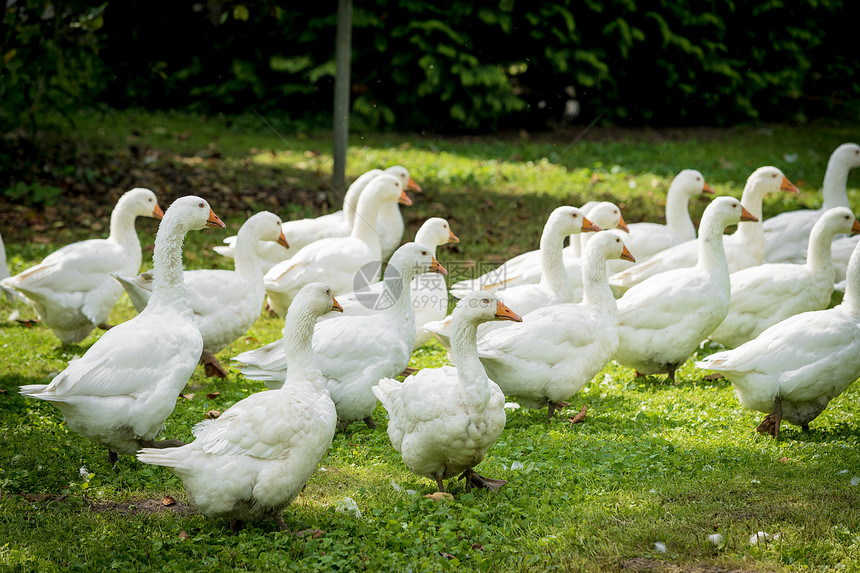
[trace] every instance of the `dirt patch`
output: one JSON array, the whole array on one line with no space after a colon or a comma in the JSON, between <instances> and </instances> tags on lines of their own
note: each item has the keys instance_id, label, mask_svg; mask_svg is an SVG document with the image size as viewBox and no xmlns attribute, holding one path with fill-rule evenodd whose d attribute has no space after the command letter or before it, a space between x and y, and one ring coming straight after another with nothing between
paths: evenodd
<instances>
[{"instance_id":1,"label":"dirt patch","mask_svg":"<svg viewBox=\"0 0 860 573\"><path fill-rule=\"evenodd\" d=\"M92 511L102 513L117 513L125 515L134 515L160 513L168 512L177 515L188 515L197 513L193 507L174 501L166 506L164 499L144 499L124 502L111 502L91 501L88 508Z\"/></svg>"},{"instance_id":2,"label":"dirt patch","mask_svg":"<svg viewBox=\"0 0 860 573\"><path fill-rule=\"evenodd\" d=\"M621 565L621 571L640 573L650 572L661 573L752 573L751 570L738 569L709 564L701 564L683 565L658 561L645 558L634 558L623 562Z\"/></svg>"}]
</instances>

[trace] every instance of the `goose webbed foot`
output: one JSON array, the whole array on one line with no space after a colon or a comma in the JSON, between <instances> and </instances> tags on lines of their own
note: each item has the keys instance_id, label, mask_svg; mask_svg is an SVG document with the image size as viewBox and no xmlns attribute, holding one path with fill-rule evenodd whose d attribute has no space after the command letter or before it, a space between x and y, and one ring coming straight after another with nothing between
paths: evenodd
<instances>
[{"instance_id":1,"label":"goose webbed foot","mask_svg":"<svg viewBox=\"0 0 860 573\"><path fill-rule=\"evenodd\" d=\"M757 427L756 431L760 433L767 433L776 438L778 438L781 421L782 411L781 404L781 400L778 396L774 401L774 408L772 412L765 417Z\"/></svg>"},{"instance_id":2,"label":"goose webbed foot","mask_svg":"<svg viewBox=\"0 0 860 573\"><path fill-rule=\"evenodd\" d=\"M475 488L488 489L494 492L496 492L508 482L506 480L487 478L479 475L471 468L462 473L458 479L464 479L468 490Z\"/></svg>"},{"instance_id":3,"label":"goose webbed foot","mask_svg":"<svg viewBox=\"0 0 860 573\"><path fill-rule=\"evenodd\" d=\"M375 422L372 417L373 416L367 416L367 417L363 419L363 421L369 429L373 430L377 427Z\"/></svg>"},{"instance_id":4,"label":"goose webbed foot","mask_svg":"<svg viewBox=\"0 0 860 573\"><path fill-rule=\"evenodd\" d=\"M204 351L201 355L200 361L204 367L205 375L208 377L213 377L226 378L228 373L212 353Z\"/></svg>"},{"instance_id":5,"label":"goose webbed foot","mask_svg":"<svg viewBox=\"0 0 860 573\"><path fill-rule=\"evenodd\" d=\"M803 432L808 433L810 432L810 429L808 423L804 424L802 424L801 427Z\"/></svg>"},{"instance_id":6,"label":"goose webbed foot","mask_svg":"<svg viewBox=\"0 0 860 573\"><path fill-rule=\"evenodd\" d=\"M554 415L556 411L570 406L569 402L561 401L556 402L549 402L547 408L547 421L551 420Z\"/></svg>"},{"instance_id":7,"label":"goose webbed foot","mask_svg":"<svg viewBox=\"0 0 860 573\"><path fill-rule=\"evenodd\" d=\"M117 452L114 451L109 449L108 452L108 461L112 468L116 469L116 465L118 461L118 456Z\"/></svg>"},{"instance_id":8,"label":"goose webbed foot","mask_svg":"<svg viewBox=\"0 0 860 573\"><path fill-rule=\"evenodd\" d=\"M419 369L408 367L402 371L399 375L400 376L406 377L415 374L418 370Z\"/></svg>"},{"instance_id":9,"label":"goose webbed foot","mask_svg":"<svg viewBox=\"0 0 860 573\"><path fill-rule=\"evenodd\" d=\"M275 511L272 516L277 526L280 531L290 531L282 516L280 511Z\"/></svg>"},{"instance_id":10,"label":"goose webbed foot","mask_svg":"<svg viewBox=\"0 0 860 573\"><path fill-rule=\"evenodd\" d=\"M437 484L438 490L440 492L445 493L445 489L444 482L442 476L442 474L437 474L434 476Z\"/></svg>"}]
</instances>

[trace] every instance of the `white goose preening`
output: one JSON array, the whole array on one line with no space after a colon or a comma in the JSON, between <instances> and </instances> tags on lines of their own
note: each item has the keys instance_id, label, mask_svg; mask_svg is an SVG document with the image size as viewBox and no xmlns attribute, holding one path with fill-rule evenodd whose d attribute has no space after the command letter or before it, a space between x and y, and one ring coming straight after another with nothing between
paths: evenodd
<instances>
[{"instance_id":1,"label":"white goose preening","mask_svg":"<svg viewBox=\"0 0 860 573\"><path fill-rule=\"evenodd\" d=\"M402 373L407 366L414 346L415 320L411 302L409 285L415 275L427 272L447 273L432 255L426 246L415 243L406 243L393 254L385 272L383 297L391 303L375 314L368 315L340 316L317 323L313 346L317 362L326 381L326 386L337 408L338 417L343 425L362 420L371 428L376 427L371 417L377 401L370 388L383 377L394 377ZM289 363L285 354L283 340L278 340L261 348L243 353L234 358L245 377L264 381L269 388L278 388L283 385Z\"/></svg>"},{"instance_id":2,"label":"white goose preening","mask_svg":"<svg viewBox=\"0 0 860 573\"><path fill-rule=\"evenodd\" d=\"M469 292L480 290L484 292L495 292L503 289L525 284L535 284L540 282L542 275L541 250L537 249L517 256L509 260L499 267L477 278L461 281L451 286L450 291L453 296L460 298ZM590 202L579 209L598 229L619 229L625 232L627 228L620 210L613 202ZM565 268L573 287L579 291L577 298L581 298L581 280L580 257L582 250L581 235L571 234L570 245L563 250Z\"/></svg>"},{"instance_id":3,"label":"white goose preening","mask_svg":"<svg viewBox=\"0 0 860 573\"><path fill-rule=\"evenodd\" d=\"M457 367L424 368L401 383L390 378L382 378L372 390L389 414L388 434L394 448L401 453L404 463L416 474L434 479L440 492L445 492L444 480L458 476L466 480L467 487L482 487L496 490L507 482L480 476L473 469L497 440L505 426L504 395L497 384L489 379L476 353L477 325L494 320L521 321L519 316L490 293L472 293L459 301L453 313L452 352Z\"/></svg>"},{"instance_id":4,"label":"white goose preening","mask_svg":"<svg viewBox=\"0 0 860 573\"><path fill-rule=\"evenodd\" d=\"M214 355L244 334L252 326L259 316L265 297L263 278L264 273L256 246L264 241L287 248L288 244L282 232L280 218L271 212L263 211L251 216L240 228L235 246L234 270L208 269L184 271L184 279L195 321L202 334L204 343L201 358L207 376L225 377L227 373ZM138 312L143 311L152 293L152 273L148 272L132 277L114 275L126 291Z\"/></svg>"},{"instance_id":5,"label":"white goose preening","mask_svg":"<svg viewBox=\"0 0 860 573\"><path fill-rule=\"evenodd\" d=\"M745 408L768 413L756 429L762 433L768 433L777 438L782 420L808 429L808 424L818 416L832 400L860 377L860 247L853 252L848 271L848 285L843 303L833 308L807 312L792 316L768 328L757 337L734 349L713 354L695 364L700 368L719 372L732 382L739 401Z\"/></svg>"},{"instance_id":6,"label":"white goose preening","mask_svg":"<svg viewBox=\"0 0 860 573\"><path fill-rule=\"evenodd\" d=\"M261 243L256 247L265 272L278 263L291 257L305 246L321 239L333 237L347 237L353 228L357 204L360 196L371 180L384 173L392 174L399 179L406 190L421 191L421 187L413 180L406 168L396 165L383 170L373 169L361 175L349 186L344 197L342 210L317 217L284 222L281 227L290 244L286 251L267 242ZM379 231L382 255L386 260L400 244L405 228L401 212L396 205L388 205L380 211L374 227ZM213 247L214 251L229 258L234 258L236 235L224 239L225 245Z\"/></svg>"},{"instance_id":7,"label":"white goose preening","mask_svg":"<svg viewBox=\"0 0 860 573\"><path fill-rule=\"evenodd\" d=\"M202 421L193 427L194 441L183 446L165 449L144 448L136 455L141 462L168 467L180 477L193 505L206 516L230 518L233 531L240 529L243 522L272 517L282 530L288 529L280 514L299 494L316 469L331 443L336 427L336 412L314 358L311 343L316 317L340 308L327 285L312 283L302 288L295 298L285 321L285 351L291 366L286 382L281 389L255 393L236 403L215 419Z\"/></svg>"},{"instance_id":8,"label":"white goose preening","mask_svg":"<svg viewBox=\"0 0 860 573\"><path fill-rule=\"evenodd\" d=\"M410 285L410 294L415 316L416 330L415 349L428 341L433 335L423 327L426 323L440 320L444 318L448 308L448 292L444 276L438 273L426 273L414 277ZM370 285L364 289L344 295L339 295L338 299L343 308L344 315L364 315L378 312L386 302L383 296L383 282L379 281ZM425 221L416 233L415 242L426 246L435 258L437 246L459 242L458 237L453 233L447 220L436 216ZM338 315L330 314L320 318L321 321Z\"/></svg>"},{"instance_id":9,"label":"white goose preening","mask_svg":"<svg viewBox=\"0 0 860 573\"><path fill-rule=\"evenodd\" d=\"M731 295L729 311L724 321L710 335L710 339L732 348L754 338L767 328L793 315L808 311L825 309L830 305L835 273L831 255L831 242L837 234L860 232L860 225L847 207L835 207L823 214L814 225L810 237L805 264L772 263L746 268L731 274Z\"/></svg>"},{"instance_id":10,"label":"white goose preening","mask_svg":"<svg viewBox=\"0 0 860 573\"><path fill-rule=\"evenodd\" d=\"M807 252L807 246L812 227L823 213L835 207L850 208L846 191L848 175L851 169L860 167L860 146L855 143L844 143L836 148L829 157L822 188L823 204L820 209L801 209L781 213L763 222L763 229L766 245L765 262L776 263L803 263ZM842 270L840 280L844 279L844 272L854 244L844 255L844 262L840 265Z\"/></svg>"},{"instance_id":11,"label":"white goose preening","mask_svg":"<svg viewBox=\"0 0 860 573\"><path fill-rule=\"evenodd\" d=\"M578 302L582 297L582 280L576 285L572 284L564 264L563 245L565 238L571 236L571 242L577 241L579 234L601 230L585 216L577 207L561 206L552 211L545 224L541 237L539 250L541 274L539 284L521 284L499 290L495 294L509 307L516 308L521 316L548 305L572 302ZM453 314L425 326L446 348L450 348L450 338ZM511 326L506 323L494 322L485 322L478 327L478 335L482 336L498 327Z\"/></svg>"},{"instance_id":12,"label":"white goose preening","mask_svg":"<svg viewBox=\"0 0 860 573\"><path fill-rule=\"evenodd\" d=\"M698 346L724 319L728 311L730 290L729 270L724 247L723 235L725 228L743 221L755 221L755 217L744 208L739 200L729 197L717 197L705 210L699 227L697 264L693 267L674 269L652 276L633 286L618 301L619 321L619 343L614 357L619 363L636 369L637 374L668 373L668 379L674 380L674 371L684 363Z\"/></svg>"},{"instance_id":13,"label":"white goose preening","mask_svg":"<svg viewBox=\"0 0 860 573\"><path fill-rule=\"evenodd\" d=\"M618 342L618 310L607 280L606 261L615 258L634 259L618 235L607 230L596 234L586 245L583 261L584 294L582 302L561 304L543 307L523 317L523 322L492 331L478 340L478 354L489 375L503 390L506 395L516 397L525 407L537 409L547 406L547 419L551 418L555 410L566 405L564 401L576 393L599 372L612 357Z\"/></svg>"},{"instance_id":14,"label":"white goose preening","mask_svg":"<svg viewBox=\"0 0 860 573\"><path fill-rule=\"evenodd\" d=\"M174 408L179 394L191 376L199 360L203 342L190 308L182 274L182 245L187 231L213 227L225 227L204 199L187 195L175 201L165 213L157 231L153 256L153 293L149 303L141 314L110 329L90 347L82 357L74 360L47 385L27 385L20 388L22 395L51 402L62 412L70 429L108 447L110 460L115 463L117 454L133 455L141 446L162 445L153 441Z\"/></svg>"},{"instance_id":15,"label":"white goose preening","mask_svg":"<svg viewBox=\"0 0 860 573\"><path fill-rule=\"evenodd\" d=\"M381 265L381 234L373 225L384 206L400 203L410 205L411 203L400 180L392 175L384 174L373 179L359 197L354 227L348 237L326 238L307 245L292 257L273 266L265 275L265 286L270 307L281 316L285 315L293 297L305 284L322 281L329 285L335 294L352 292L357 272L371 264ZM370 280L376 280L378 272Z\"/></svg>"},{"instance_id":16,"label":"white goose preening","mask_svg":"<svg viewBox=\"0 0 860 573\"><path fill-rule=\"evenodd\" d=\"M765 244L761 223L762 213L762 200L765 194L778 191L797 192L797 188L776 167L767 166L756 169L748 178L740 201L755 219L739 224L736 232L724 238L725 254L730 272L735 272L744 268L761 264L764 256ZM652 276L669 270L695 266L699 250L697 241L693 240L676 245L658 253L644 263L639 263L610 277L610 284L617 295Z\"/></svg>"},{"instance_id":17,"label":"white goose preening","mask_svg":"<svg viewBox=\"0 0 860 573\"><path fill-rule=\"evenodd\" d=\"M70 244L52 253L38 264L2 281L2 285L22 293L32 304L42 320L64 344L76 344L85 339L95 327L107 327L111 310L124 289L111 277L111 273L138 274L142 260L141 245L135 229L135 218L142 216L161 218L162 212L153 191L142 188L135 188L123 194L112 211L110 222L110 233L108 239L92 239Z\"/></svg>"}]
</instances>

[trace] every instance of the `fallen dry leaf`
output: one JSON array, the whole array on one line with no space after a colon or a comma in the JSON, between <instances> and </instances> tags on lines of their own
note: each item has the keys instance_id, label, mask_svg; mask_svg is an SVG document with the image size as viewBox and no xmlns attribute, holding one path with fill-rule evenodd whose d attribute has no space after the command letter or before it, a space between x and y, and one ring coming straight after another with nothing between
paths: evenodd
<instances>
[{"instance_id":1,"label":"fallen dry leaf","mask_svg":"<svg viewBox=\"0 0 860 573\"><path fill-rule=\"evenodd\" d=\"M577 424L581 423L585 421L587 417L587 405L583 405L579 413L572 417L568 420L570 424Z\"/></svg>"},{"instance_id":2,"label":"fallen dry leaf","mask_svg":"<svg viewBox=\"0 0 860 573\"><path fill-rule=\"evenodd\" d=\"M183 541L188 539L190 537L185 530L182 530L179 535L179 538L183 540Z\"/></svg>"},{"instance_id":3,"label":"fallen dry leaf","mask_svg":"<svg viewBox=\"0 0 860 573\"><path fill-rule=\"evenodd\" d=\"M194 393L188 393L186 394L180 394L180 397L189 400L193 399L195 395Z\"/></svg>"},{"instance_id":4,"label":"fallen dry leaf","mask_svg":"<svg viewBox=\"0 0 860 573\"><path fill-rule=\"evenodd\" d=\"M723 378L723 375L718 373L714 373L704 376L704 380L712 381L713 380L718 380Z\"/></svg>"},{"instance_id":5,"label":"fallen dry leaf","mask_svg":"<svg viewBox=\"0 0 860 573\"><path fill-rule=\"evenodd\" d=\"M212 410L207 411L204 417L207 419L213 419L218 418L221 414L221 412L217 410L214 409Z\"/></svg>"},{"instance_id":6,"label":"fallen dry leaf","mask_svg":"<svg viewBox=\"0 0 860 573\"><path fill-rule=\"evenodd\" d=\"M789 463L792 461L787 457L783 457L778 461L781 463Z\"/></svg>"},{"instance_id":7,"label":"fallen dry leaf","mask_svg":"<svg viewBox=\"0 0 860 573\"><path fill-rule=\"evenodd\" d=\"M455 499L453 495L449 493L445 492L437 492L423 496L435 502L446 501L452 501Z\"/></svg>"},{"instance_id":8,"label":"fallen dry leaf","mask_svg":"<svg viewBox=\"0 0 860 573\"><path fill-rule=\"evenodd\" d=\"M21 493L21 496L28 500L28 501L39 502L45 501L52 498L51 494L31 494Z\"/></svg>"},{"instance_id":9,"label":"fallen dry leaf","mask_svg":"<svg viewBox=\"0 0 860 573\"><path fill-rule=\"evenodd\" d=\"M453 555L445 552L440 552L440 555L450 560L455 558L457 557Z\"/></svg>"},{"instance_id":10,"label":"fallen dry leaf","mask_svg":"<svg viewBox=\"0 0 860 573\"><path fill-rule=\"evenodd\" d=\"M321 537L325 532L319 529L306 529L294 533L295 536L300 537L310 535L314 539Z\"/></svg>"},{"instance_id":11,"label":"fallen dry leaf","mask_svg":"<svg viewBox=\"0 0 860 573\"><path fill-rule=\"evenodd\" d=\"M206 395L208 399L214 399L221 395L220 394L219 392L213 392L211 393L207 393L207 395Z\"/></svg>"},{"instance_id":12,"label":"fallen dry leaf","mask_svg":"<svg viewBox=\"0 0 860 573\"><path fill-rule=\"evenodd\" d=\"M165 506L169 506L173 505L177 503L175 499L168 495L164 496L162 500L162 504Z\"/></svg>"}]
</instances>

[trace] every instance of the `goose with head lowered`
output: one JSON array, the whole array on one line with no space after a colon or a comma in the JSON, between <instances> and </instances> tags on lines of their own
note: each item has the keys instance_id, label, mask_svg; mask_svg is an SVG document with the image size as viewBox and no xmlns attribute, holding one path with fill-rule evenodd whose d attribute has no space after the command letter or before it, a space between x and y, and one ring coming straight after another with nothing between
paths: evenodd
<instances>
[{"instance_id":1,"label":"goose with head lowered","mask_svg":"<svg viewBox=\"0 0 860 573\"><path fill-rule=\"evenodd\" d=\"M830 155L825 172L822 189L823 203L821 209L800 209L781 213L764 221L763 228L766 245L764 262L775 263L803 263L807 252L807 246L811 231L816 221L827 211L835 207L850 208L846 190L850 170L860 166L860 146L855 143L844 143L836 148ZM844 279L844 270L851 253L849 249L842 266Z\"/></svg>"},{"instance_id":2,"label":"goose with head lowered","mask_svg":"<svg viewBox=\"0 0 860 573\"><path fill-rule=\"evenodd\" d=\"M380 212L386 205L411 204L399 179L391 175L383 174L373 179L359 197L354 226L349 237L326 238L307 245L292 257L273 266L264 277L269 306L281 316L285 315L292 299L301 287L311 282L324 282L330 286L335 294L352 292L356 275L360 271L374 282L378 276L378 269L382 260L381 235L374 225Z\"/></svg>"},{"instance_id":3,"label":"goose with head lowered","mask_svg":"<svg viewBox=\"0 0 860 573\"><path fill-rule=\"evenodd\" d=\"M203 337L204 345L200 360L207 376L225 377L227 373L214 355L241 336L252 326L259 316L265 297L262 268L255 246L262 241L268 241L286 248L288 244L281 230L281 219L271 212L263 211L250 217L239 230L234 259L235 270L207 269L184 271L184 279L195 321ZM143 311L152 293L152 271L133 277L114 274L128 294L138 312Z\"/></svg>"},{"instance_id":4,"label":"goose with head lowered","mask_svg":"<svg viewBox=\"0 0 860 573\"><path fill-rule=\"evenodd\" d=\"M410 295L415 314L416 332L415 349L428 341L433 335L423 327L427 323L443 319L448 308L448 292L444 276L438 273L426 273L415 276L410 285ZM343 295L339 295L338 299L343 308L344 315L374 314L390 303L383 298L383 282L379 281L357 291ZM458 243L459 239L451 230L447 220L436 216L425 221L416 233L415 242L426 246L433 256L436 257L436 247L451 243ZM330 313L320 318L323 320L338 316Z\"/></svg>"},{"instance_id":5,"label":"goose with head lowered","mask_svg":"<svg viewBox=\"0 0 860 573\"><path fill-rule=\"evenodd\" d=\"M281 513L300 493L325 455L335 433L337 418L335 408L325 388L325 382L315 362L311 343L316 317L340 308L327 285L312 283L302 288L293 301L286 319L285 351L291 366L284 386L280 389L254 393L231 406L217 418L200 422L193 427L194 441L183 446L164 449L144 448L136 455L141 462L167 467L180 477L193 505L207 517L229 518L234 532L242 527L243 522L272 517L282 531L287 529Z\"/></svg>"},{"instance_id":6,"label":"goose with head lowered","mask_svg":"<svg viewBox=\"0 0 860 573\"><path fill-rule=\"evenodd\" d=\"M208 227L226 227L204 200L193 195L175 200L166 212L157 231L153 256L153 292L147 307L139 315L110 329L79 358L75 359L47 385L27 385L20 388L22 395L51 402L62 412L70 429L108 447L110 460L115 463L117 454L133 455L141 446L161 446L154 439L173 410L179 395L193 373L201 354L203 343L200 332L194 321L182 275L182 245L187 232Z\"/></svg>"},{"instance_id":7,"label":"goose with head lowered","mask_svg":"<svg viewBox=\"0 0 860 573\"><path fill-rule=\"evenodd\" d=\"M746 408L768 414L757 427L759 433L768 433L777 439L782 420L808 430L810 422L819 416L829 403L860 377L860 247L855 249L849 265L847 290L843 302L834 308L797 314L769 327L755 338L734 349L716 353L695 364L699 368L719 372L732 383L740 403Z\"/></svg>"},{"instance_id":8,"label":"goose with head lowered","mask_svg":"<svg viewBox=\"0 0 860 573\"><path fill-rule=\"evenodd\" d=\"M778 191L797 192L797 188L776 167L766 166L754 171L748 178L740 201L755 219L741 222L734 233L724 238L725 254L730 272L761 264L765 253L765 242L761 224L762 212L762 201L765 194ZM674 246L660 252L644 263L639 263L610 277L610 284L618 297L626 290L650 277L669 270L696 266L700 246L695 239Z\"/></svg>"},{"instance_id":9,"label":"goose with head lowered","mask_svg":"<svg viewBox=\"0 0 860 573\"><path fill-rule=\"evenodd\" d=\"M834 288L835 271L832 263L831 242L837 234L860 232L860 226L849 209L844 207L835 207L822 215L813 227L808 246L808 253L805 264L769 263L743 269L731 274L731 296L728 316L710 335L711 340L732 348L754 338L767 328L793 315L808 311L825 309L829 306Z\"/></svg>"},{"instance_id":10,"label":"goose with head lowered","mask_svg":"<svg viewBox=\"0 0 860 573\"><path fill-rule=\"evenodd\" d=\"M478 355L489 376L500 386L506 395L514 397L527 408L537 409L547 406L547 419L551 419L556 409L567 406L566 400L575 394L599 372L612 357L618 342L618 310L607 281L606 261L615 258L634 259L618 235L608 231L597 232L586 245L583 260L584 293L582 302L560 304L543 307L523 317L523 322L489 332L478 340Z\"/></svg>"},{"instance_id":11,"label":"goose with head lowered","mask_svg":"<svg viewBox=\"0 0 860 573\"><path fill-rule=\"evenodd\" d=\"M378 402L371 389L381 378L394 377L402 373L409 363L415 339L415 318L411 303L409 284L415 275L427 272L447 273L434 257L428 247L415 243L406 243L393 254L385 271L383 298L388 302L379 312L369 315L340 316L317 322L313 347L317 363L326 381L326 386L336 406L339 420L343 425L362 420L371 428L376 427L371 416ZM251 379L264 381L269 388L281 388L288 372L289 363L282 338L256 350L245 352L235 357L243 374Z\"/></svg>"},{"instance_id":12,"label":"goose with head lowered","mask_svg":"<svg viewBox=\"0 0 860 573\"><path fill-rule=\"evenodd\" d=\"M348 236L352 231L359 197L370 181L382 174L389 174L398 178L406 190L421 191L421 187L413 180L406 168L396 165L383 170L373 169L362 174L349 186L344 197L342 210L317 217L282 222L282 232L290 239L290 247L285 250L267 242L260 242L257 246L257 251L265 272L281 261L288 259L308 244L326 238ZM405 226L399 207L395 205L386 205L380 211L374 226L379 231L383 259L387 259L401 242ZM224 240L225 245L213 247L214 251L228 258L234 258L237 236L231 236Z\"/></svg>"},{"instance_id":13,"label":"goose with head lowered","mask_svg":"<svg viewBox=\"0 0 860 573\"><path fill-rule=\"evenodd\" d=\"M135 219L142 216L161 219L162 211L153 192L143 188L134 188L120 197L111 215L109 237L105 239L92 239L70 244L52 253L38 264L2 281L3 286L20 292L31 302L42 320L64 344L77 344L84 340L95 327L108 327L110 312L124 289L111 277L111 273L134 274L139 272L142 259L141 245L135 229Z\"/></svg>"},{"instance_id":14,"label":"goose with head lowered","mask_svg":"<svg viewBox=\"0 0 860 573\"><path fill-rule=\"evenodd\" d=\"M372 390L389 414L388 434L393 447L401 453L404 463L416 474L434 479L440 492L445 492L444 480L457 476L466 480L467 488L478 487L496 490L507 482L478 475L473 468L479 464L503 431L506 419L504 407L505 397L498 385L489 379L477 355L477 328L479 324L495 320L521 321L520 317L490 293L471 293L458 302L453 312L452 354L457 367L425 368L401 382L388 378L382 378Z\"/></svg>"},{"instance_id":15,"label":"goose with head lowered","mask_svg":"<svg viewBox=\"0 0 860 573\"><path fill-rule=\"evenodd\" d=\"M619 363L636 369L637 374L667 373L670 380L674 380L675 370L686 361L699 345L725 318L729 310L730 282L723 238L725 228L743 221L755 221L755 217L741 205L740 201L731 197L717 197L705 210L699 227L697 264L693 267L674 269L649 277L628 290L617 302L619 314L619 343L614 357Z\"/></svg>"}]
</instances>

